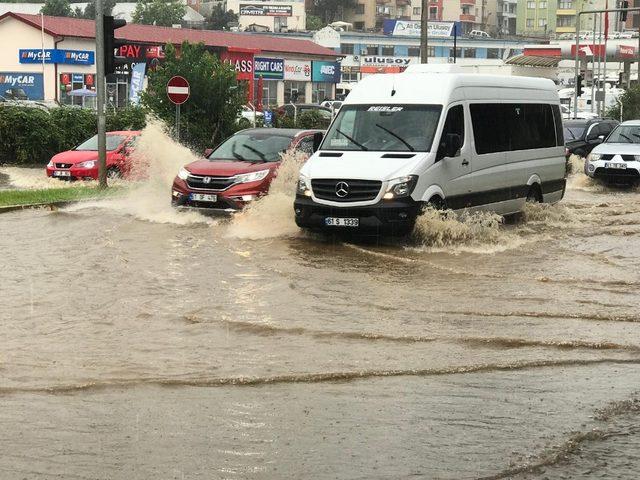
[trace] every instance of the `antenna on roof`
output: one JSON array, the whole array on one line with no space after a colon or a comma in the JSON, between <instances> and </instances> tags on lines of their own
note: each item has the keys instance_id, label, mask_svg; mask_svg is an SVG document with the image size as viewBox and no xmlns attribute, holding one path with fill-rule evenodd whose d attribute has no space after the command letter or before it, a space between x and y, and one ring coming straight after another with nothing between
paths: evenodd
<instances>
[{"instance_id":1,"label":"antenna on roof","mask_svg":"<svg viewBox=\"0 0 640 480\"><path fill-rule=\"evenodd\" d=\"M394 73L393 78L392 85L391 96L394 96L396 92L395 87L395 75Z\"/></svg>"}]
</instances>

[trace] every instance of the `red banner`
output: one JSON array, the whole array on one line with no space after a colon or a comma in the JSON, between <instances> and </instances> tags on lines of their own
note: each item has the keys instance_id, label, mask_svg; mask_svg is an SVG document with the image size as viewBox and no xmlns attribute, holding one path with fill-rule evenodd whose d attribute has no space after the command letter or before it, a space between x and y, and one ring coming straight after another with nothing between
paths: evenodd
<instances>
[{"instance_id":1,"label":"red banner","mask_svg":"<svg viewBox=\"0 0 640 480\"><path fill-rule=\"evenodd\" d=\"M253 80L254 57L253 53L243 52L232 52L226 51L221 53L221 60L222 60L233 65L236 71L238 81L239 80Z\"/></svg>"}]
</instances>

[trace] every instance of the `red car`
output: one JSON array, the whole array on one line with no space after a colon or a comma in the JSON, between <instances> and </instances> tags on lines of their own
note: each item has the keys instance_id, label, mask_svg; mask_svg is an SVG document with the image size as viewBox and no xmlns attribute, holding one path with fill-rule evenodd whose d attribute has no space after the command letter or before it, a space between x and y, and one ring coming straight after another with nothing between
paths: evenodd
<instances>
[{"instance_id":1,"label":"red car","mask_svg":"<svg viewBox=\"0 0 640 480\"><path fill-rule=\"evenodd\" d=\"M52 157L46 168L47 176L65 180L90 179L98 179L98 168L97 135L87 140L72 150L59 153ZM107 153L106 160L108 178L117 178L128 175L131 169L130 155L133 151L136 139L140 135L141 131L115 131L106 133L106 147Z\"/></svg>"},{"instance_id":2,"label":"red car","mask_svg":"<svg viewBox=\"0 0 640 480\"><path fill-rule=\"evenodd\" d=\"M249 202L258 197L267 193L270 184L281 161L281 153L291 149L301 151L311 155L322 139L323 131L315 130L281 129L274 128L243 129L225 141L214 150L205 152L205 158L191 163L182 168L174 180L172 190L172 205L177 206L204 208L228 213L241 209Z\"/></svg>"}]
</instances>

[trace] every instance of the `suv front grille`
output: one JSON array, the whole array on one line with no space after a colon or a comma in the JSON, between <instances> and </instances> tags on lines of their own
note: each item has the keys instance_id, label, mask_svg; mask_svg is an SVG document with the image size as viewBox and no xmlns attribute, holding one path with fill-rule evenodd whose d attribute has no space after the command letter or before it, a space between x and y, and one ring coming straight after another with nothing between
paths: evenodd
<instances>
[{"instance_id":1,"label":"suv front grille","mask_svg":"<svg viewBox=\"0 0 640 480\"><path fill-rule=\"evenodd\" d=\"M381 181L347 179L348 180L338 179L314 179L311 181L313 193L317 198L327 200L338 202L353 202L366 201L375 199L380 191L382 185Z\"/></svg>"},{"instance_id":2,"label":"suv front grille","mask_svg":"<svg viewBox=\"0 0 640 480\"><path fill-rule=\"evenodd\" d=\"M611 154L603 154L600 156L600 160L608 161L613 159L615 155ZM622 160L627 161L635 161L635 156L633 155L623 154L625 155L621 155Z\"/></svg>"},{"instance_id":3,"label":"suv front grille","mask_svg":"<svg viewBox=\"0 0 640 480\"><path fill-rule=\"evenodd\" d=\"M224 190L235 184L235 177L201 176L189 175L187 179L187 184L190 188L206 190Z\"/></svg>"}]
</instances>

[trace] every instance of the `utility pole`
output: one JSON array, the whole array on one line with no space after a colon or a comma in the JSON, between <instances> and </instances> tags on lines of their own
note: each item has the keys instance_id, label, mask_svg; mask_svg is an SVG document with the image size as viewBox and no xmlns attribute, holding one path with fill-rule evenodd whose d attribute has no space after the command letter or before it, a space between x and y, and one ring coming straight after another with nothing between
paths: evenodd
<instances>
[{"instance_id":1,"label":"utility pole","mask_svg":"<svg viewBox=\"0 0 640 480\"><path fill-rule=\"evenodd\" d=\"M104 24L103 4L104 0L96 0L95 5L96 49L96 76L97 98L98 150L99 174L99 188L103 189L107 188L106 153L106 128L105 105L105 90L106 86L105 77Z\"/></svg>"},{"instance_id":2,"label":"utility pole","mask_svg":"<svg viewBox=\"0 0 640 480\"><path fill-rule=\"evenodd\" d=\"M422 0L421 7L421 38L420 49L421 63L425 64L428 63L428 13L429 5L428 0Z\"/></svg>"}]
</instances>

